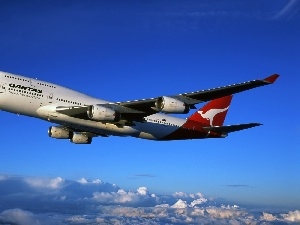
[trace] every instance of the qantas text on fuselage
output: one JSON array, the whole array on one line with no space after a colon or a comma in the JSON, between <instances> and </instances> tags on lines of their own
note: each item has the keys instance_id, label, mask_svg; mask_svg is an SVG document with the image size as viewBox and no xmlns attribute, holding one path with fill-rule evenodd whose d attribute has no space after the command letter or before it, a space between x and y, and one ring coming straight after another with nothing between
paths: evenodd
<instances>
[{"instance_id":1,"label":"qantas text on fuselage","mask_svg":"<svg viewBox=\"0 0 300 225\"><path fill-rule=\"evenodd\" d=\"M56 125L51 126L48 130L48 135L53 138L62 139L69 139L72 143L81 144L89 144L95 136L106 137L113 135L126 137L129 136L139 138L154 140L173 140L215 138L227 137L228 133L250 128L260 125L259 123L250 123L224 126L223 124L231 102L232 95L247 90L266 85L273 84L280 75L275 74L263 79L254 80L236 84L210 89L168 96L162 96L146 99L122 102L112 102L92 97L59 85L27 77L6 72L0 72L0 109L4 111L37 118L48 121ZM201 108L197 110L186 119L170 115L177 114L187 113L192 109L198 109L194 106L204 102L209 102Z\"/></svg>"}]
</instances>

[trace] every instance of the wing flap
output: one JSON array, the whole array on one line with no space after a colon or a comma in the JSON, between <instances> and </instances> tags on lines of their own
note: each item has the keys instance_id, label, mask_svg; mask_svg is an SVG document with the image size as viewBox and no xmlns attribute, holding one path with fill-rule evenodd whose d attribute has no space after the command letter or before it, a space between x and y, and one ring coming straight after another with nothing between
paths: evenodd
<instances>
[{"instance_id":1,"label":"wing flap","mask_svg":"<svg viewBox=\"0 0 300 225\"><path fill-rule=\"evenodd\" d=\"M70 116L72 116L85 113L86 115L87 113L88 107L86 106L59 106L57 107L56 108L56 112L57 112Z\"/></svg>"},{"instance_id":2,"label":"wing flap","mask_svg":"<svg viewBox=\"0 0 300 225\"><path fill-rule=\"evenodd\" d=\"M223 126L219 126L207 127L203 127L204 130L210 131L222 134L227 134L229 133L238 131L251 128L262 125L263 124L257 123L250 123L246 124L231 125Z\"/></svg>"}]
</instances>

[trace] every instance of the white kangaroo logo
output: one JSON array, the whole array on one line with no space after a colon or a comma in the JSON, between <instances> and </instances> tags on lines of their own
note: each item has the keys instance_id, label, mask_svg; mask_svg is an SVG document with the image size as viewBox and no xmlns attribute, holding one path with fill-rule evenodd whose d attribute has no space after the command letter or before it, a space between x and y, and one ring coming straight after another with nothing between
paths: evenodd
<instances>
[{"instance_id":1,"label":"white kangaroo logo","mask_svg":"<svg viewBox=\"0 0 300 225\"><path fill-rule=\"evenodd\" d=\"M227 108L221 109L211 109L206 112L207 113L203 113L203 111L198 111L198 112L202 117L202 118L206 119L210 121L210 125L213 126L213 120L216 115L227 110L228 110L229 106Z\"/></svg>"}]
</instances>

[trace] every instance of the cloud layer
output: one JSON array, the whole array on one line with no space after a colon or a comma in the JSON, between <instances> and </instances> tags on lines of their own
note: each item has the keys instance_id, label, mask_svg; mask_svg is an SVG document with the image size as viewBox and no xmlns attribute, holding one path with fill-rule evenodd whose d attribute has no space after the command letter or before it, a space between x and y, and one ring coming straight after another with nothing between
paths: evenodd
<instances>
[{"instance_id":1,"label":"cloud layer","mask_svg":"<svg viewBox=\"0 0 300 225\"><path fill-rule=\"evenodd\" d=\"M60 177L54 178L45 178L17 177L0 175L0 224L40 225L65 224L274 224L296 224L300 222L300 210L279 213L265 212L254 212L235 205L231 206L223 203L216 199L209 199L200 193L190 194L182 192L177 192L171 195L160 195L152 193L145 187L140 187L133 191L127 191L114 184L104 182L99 179L93 180L89 180L82 178L76 181L64 179Z\"/></svg>"}]
</instances>

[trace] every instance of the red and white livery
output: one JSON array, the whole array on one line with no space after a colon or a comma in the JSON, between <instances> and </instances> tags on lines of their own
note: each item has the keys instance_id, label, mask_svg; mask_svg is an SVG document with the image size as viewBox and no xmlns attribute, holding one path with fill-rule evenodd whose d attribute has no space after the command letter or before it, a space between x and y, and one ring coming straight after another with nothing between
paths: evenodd
<instances>
[{"instance_id":1,"label":"red and white livery","mask_svg":"<svg viewBox=\"0 0 300 225\"><path fill-rule=\"evenodd\" d=\"M48 131L48 135L53 138L62 139L69 139L72 143L81 144L90 144L93 138L98 136L107 137L111 135L118 136L129 136L139 138L154 140L173 140L215 138L226 137L229 133L261 125L258 123L252 123L224 126L223 124L232 99L232 95L250 89L274 83L279 76L275 74L261 80L255 80L216 88L169 96L161 96L154 98L122 102L112 102L92 97L76 91L51 83L35 79L6 72L0 72L0 109L9 112L39 118L56 124L55 126L51 126ZM200 109L199 109L186 119L173 116L170 114L182 114L190 112L191 109L196 109L195 105L204 102L209 102Z\"/></svg>"}]
</instances>

